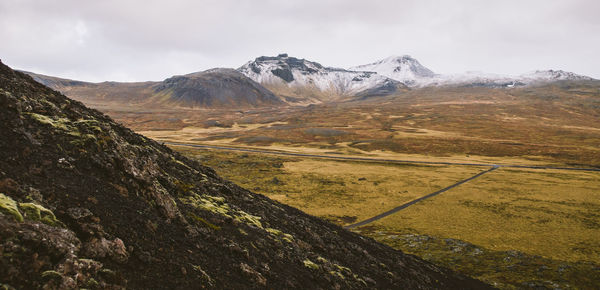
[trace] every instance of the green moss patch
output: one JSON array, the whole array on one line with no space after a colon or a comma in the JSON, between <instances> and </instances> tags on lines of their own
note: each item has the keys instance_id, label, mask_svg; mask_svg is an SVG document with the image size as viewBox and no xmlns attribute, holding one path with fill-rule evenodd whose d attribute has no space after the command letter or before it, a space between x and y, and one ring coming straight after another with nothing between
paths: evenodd
<instances>
[{"instance_id":1,"label":"green moss patch","mask_svg":"<svg viewBox=\"0 0 600 290\"><path fill-rule=\"evenodd\" d=\"M308 259L305 259L303 262L304 266L306 267L314 270L318 270L320 268L317 264L313 262Z\"/></svg>"},{"instance_id":2,"label":"green moss patch","mask_svg":"<svg viewBox=\"0 0 600 290\"><path fill-rule=\"evenodd\" d=\"M200 217L199 217L192 213L188 213L187 215L189 219L190 219L196 223L204 226L214 230L220 230L220 227L213 224Z\"/></svg>"},{"instance_id":3,"label":"green moss patch","mask_svg":"<svg viewBox=\"0 0 600 290\"><path fill-rule=\"evenodd\" d=\"M15 220L21 222L23 221L23 217L18 208L17 204L18 203L8 196L4 195L5 194L0 193L0 212L6 215L12 216Z\"/></svg>"},{"instance_id":4,"label":"green moss patch","mask_svg":"<svg viewBox=\"0 0 600 290\"><path fill-rule=\"evenodd\" d=\"M231 214L231 210L228 204L223 202L219 198L206 195L201 196L197 194L192 195L181 199L184 203L191 205L197 208L227 217L233 218Z\"/></svg>"},{"instance_id":5,"label":"green moss patch","mask_svg":"<svg viewBox=\"0 0 600 290\"><path fill-rule=\"evenodd\" d=\"M339 278L343 280L344 279L345 279L344 275L341 273L337 271L330 271L329 274L333 276L337 276Z\"/></svg>"},{"instance_id":6,"label":"green moss patch","mask_svg":"<svg viewBox=\"0 0 600 290\"><path fill-rule=\"evenodd\" d=\"M43 124L48 125L61 130L65 132L70 136L76 138L69 143L73 145L80 147L86 145L88 141L92 141L96 142L97 140L96 136L92 134L82 133L81 128L84 131L91 131L95 133L100 133L104 131L98 126L99 122L96 120L91 119L87 120L81 120L73 122L66 118L52 118L44 115L33 113L27 113L31 118Z\"/></svg>"},{"instance_id":7,"label":"green moss patch","mask_svg":"<svg viewBox=\"0 0 600 290\"><path fill-rule=\"evenodd\" d=\"M23 213L26 219L34 221L39 221L46 224L53 226L63 226L62 222L59 221L55 216L52 211L40 205L33 203L19 203L19 207Z\"/></svg>"},{"instance_id":8,"label":"green moss patch","mask_svg":"<svg viewBox=\"0 0 600 290\"><path fill-rule=\"evenodd\" d=\"M192 195L179 199L184 203L205 211L207 211L226 217L231 218L238 223L242 223L260 228L264 228L263 227L260 221L260 217L252 215L240 210L233 209L225 202L225 198L221 197L205 195L200 196L200 195L193 193Z\"/></svg>"},{"instance_id":9,"label":"green moss patch","mask_svg":"<svg viewBox=\"0 0 600 290\"><path fill-rule=\"evenodd\" d=\"M68 119L64 118L60 118L54 119L44 115L33 113L28 113L29 116L40 123L52 126L52 127L66 131L70 131L73 129L67 124L71 122Z\"/></svg>"},{"instance_id":10,"label":"green moss patch","mask_svg":"<svg viewBox=\"0 0 600 290\"><path fill-rule=\"evenodd\" d=\"M236 211L236 216L235 214L234 220L239 221L237 222L244 223L250 225L252 225L259 228L263 228L262 224L260 221L261 218L257 216L252 215L242 211Z\"/></svg>"},{"instance_id":11,"label":"green moss patch","mask_svg":"<svg viewBox=\"0 0 600 290\"><path fill-rule=\"evenodd\" d=\"M277 229L271 228L265 228L266 231L272 236L274 236L282 240L287 242L292 243L294 239L292 235L290 234L285 233Z\"/></svg>"}]
</instances>

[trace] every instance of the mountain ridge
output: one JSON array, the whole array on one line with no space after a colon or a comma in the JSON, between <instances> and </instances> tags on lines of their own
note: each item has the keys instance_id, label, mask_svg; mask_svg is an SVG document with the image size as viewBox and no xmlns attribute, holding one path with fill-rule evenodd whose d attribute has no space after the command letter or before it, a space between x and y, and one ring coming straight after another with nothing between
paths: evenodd
<instances>
[{"instance_id":1,"label":"mountain ridge","mask_svg":"<svg viewBox=\"0 0 600 290\"><path fill-rule=\"evenodd\" d=\"M468 72L457 74L437 74L422 65L414 58L408 55L401 56L391 56L375 62L349 68L352 70L360 70L371 71L401 82L411 87L444 86L473 86L496 87L504 87L509 88L517 86L535 85L549 83L556 81L594 81L594 78L560 70L537 70L529 73L525 73L518 76L512 76L480 72Z\"/></svg>"},{"instance_id":2,"label":"mountain ridge","mask_svg":"<svg viewBox=\"0 0 600 290\"><path fill-rule=\"evenodd\" d=\"M465 88L472 87L507 88L544 85L559 82L576 82L599 81L589 77L560 70L539 70L516 76L511 76L478 72L468 72L460 74L437 74L409 55L391 56L369 64L356 66L349 69L328 67L316 62L289 56L285 53L274 56L260 56L236 69L217 68L181 75L176 75L159 82L137 82L127 83L111 82L91 83L47 76L26 72L36 80L96 108L130 106L157 108L173 107L184 108L224 108L235 109L297 105L304 106L312 104L346 101L360 101L375 97L403 94L412 89L445 86Z\"/></svg>"},{"instance_id":3,"label":"mountain ridge","mask_svg":"<svg viewBox=\"0 0 600 290\"><path fill-rule=\"evenodd\" d=\"M71 97L89 104L101 106L105 104L113 103L117 106L122 105L130 106L157 107L206 108L250 108L264 106L278 106L286 103L267 89L236 71L232 69L222 68L215 68L208 70L170 77L162 81L132 82L108 82L92 83L54 77L28 72L23 72L33 77L37 81L59 91Z\"/></svg>"},{"instance_id":4,"label":"mountain ridge","mask_svg":"<svg viewBox=\"0 0 600 290\"><path fill-rule=\"evenodd\" d=\"M361 72L348 70L340 68L327 67L315 62L288 56L287 54L280 54L274 57L262 56L241 66L238 70L255 81L275 91L279 91L283 88L288 88L287 92L283 92L300 98L305 97L305 90L309 90L314 96L310 101L318 102L352 98L353 97L364 97L386 95L401 91L406 88L402 83L372 72Z\"/></svg>"}]
</instances>

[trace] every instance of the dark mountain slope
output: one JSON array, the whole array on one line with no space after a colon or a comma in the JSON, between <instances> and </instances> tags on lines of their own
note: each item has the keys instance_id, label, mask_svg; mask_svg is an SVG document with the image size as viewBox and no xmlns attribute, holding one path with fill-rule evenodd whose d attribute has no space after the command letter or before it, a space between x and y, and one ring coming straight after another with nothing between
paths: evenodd
<instances>
[{"instance_id":1,"label":"dark mountain slope","mask_svg":"<svg viewBox=\"0 0 600 290\"><path fill-rule=\"evenodd\" d=\"M484 288L488 286L397 251L299 211L243 189L218 177L213 171L115 123L111 119L36 82L30 77L0 64L0 283L21 289L41 288L115 288L126 287L135 289L256 288L383 288L406 289L433 288Z\"/></svg>"},{"instance_id":2,"label":"dark mountain slope","mask_svg":"<svg viewBox=\"0 0 600 290\"><path fill-rule=\"evenodd\" d=\"M129 83L113 82L91 83L59 78L26 72L37 81L49 87L59 91L70 97L83 102L96 108L131 106L149 108L147 107L218 108L251 108L263 106L276 106L285 104L282 100L267 89L240 73L232 69L212 69L206 71L172 77L160 82L135 82Z\"/></svg>"},{"instance_id":3,"label":"dark mountain slope","mask_svg":"<svg viewBox=\"0 0 600 290\"><path fill-rule=\"evenodd\" d=\"M281 105L285 103L281 99L265 88L236 70L230 69L214 69L205 71L181 76L175 76L167 79L158 85L154 87L156 93L168 95L171 102L189 104L193 106L208 107L255 107L263 105Z\"/></svg>"}]
</instances>

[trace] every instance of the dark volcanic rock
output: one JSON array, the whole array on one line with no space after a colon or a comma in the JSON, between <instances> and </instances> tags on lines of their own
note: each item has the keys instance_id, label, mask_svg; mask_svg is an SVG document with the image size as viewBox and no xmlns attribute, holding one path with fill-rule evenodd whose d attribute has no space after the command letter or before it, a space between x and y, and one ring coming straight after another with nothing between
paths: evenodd
<instances>
[{"instance_id":1,"label":"dark volcanic rock","mask_svg":"<svg viewBox=\"0 0 600 290\"><path fill-rule=\"evenodd\" d=\"M364 91L357 95L357 96L362 98L363 99L373 97L390 95L402 88L401 84L398 82L391 80L389 80L382 84L381 86L377 87Z\"/></svg>"},{"instance_id":2,"label":"dark volcanic rock","mask_svg":"<svg viewBox=\"0 0 600 290\"><path fill-rule=\"evenodd\" d=\"M181 76L175 76L165 80L155 87L155 92L159 94L166 94L170 96L171 101L194 106L209 107L254 107L262 105L280 105L284 103L281 99L265 88L244 75L232 69L213 69L205 71Z\"/></svg>"},{"instance_id":3,"label":"dark volcanic rock","mask_svg":"<svg viewBox=\"0 0 600 290\"><path fill-rule=\"evenodd\" d=\"M275 69L271 71L273 74L279 77L287 82L292 82L294 79L293 75L291 71L292 70L285 68L287 69Z\"/></svg>"},{"instance_id":4,"label":"dark volcanic rock","mask_svg":"<svg viewBox=\"0 0 600 290\"><path fill-rule=\"evenodd\" d=\"M390 248L257 194L250 192L222 179L213 171L119 125L98 111L92 110L36 82L32 78L0 64L0 264L0 286L19 289L46 288L91 288L174 289L227 288L231 289L266 288L278 289L289 288L370 288L403 289L453 288L488 288L483 283L461 276Z\"/></svg>"}]
</instances>

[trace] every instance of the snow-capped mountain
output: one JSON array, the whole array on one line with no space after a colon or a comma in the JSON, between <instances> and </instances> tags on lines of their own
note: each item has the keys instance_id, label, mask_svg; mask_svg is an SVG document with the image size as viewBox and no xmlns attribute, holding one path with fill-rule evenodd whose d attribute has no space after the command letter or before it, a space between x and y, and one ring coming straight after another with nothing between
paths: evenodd
<instances>
[{"instance_id":1,"label":"snow-capped mountain","mask_svg":"<svg viewBox=\"0 0 600 290\"><path fill-rule=\"evenodd\" d=\"M368 71L375 72L381 75L401 82L407 85L412 86L420 85L422 83L427 83L431 80L436 77L435 73L422 65L415 59L408 55L401 56L391 56L382 60L373 63L351 67L350 70L357 71Z\"/></svg>"},{"instance_id":2,"label":"snow-capped mountain","mask_svg":"<svg viewBox=\"0 0 600 290\"><path fill-rule=\"evenodd\" d=\"M407 55L402 56L392 56L370 64L362 65L350 68L350 70L355 70L375 72L380 75L399 81L411 87L440 86L468 86L491 87L514 87L547 83L556 81L571 80L575 81L588 80L594 80L593 78L559 70L551 70L537 71L517 76L512 76L479 72L468 72L460 74L436 74L429 69L423 66L415 59Z\"/></svg>"},{"instance_id":3,"label":"snow-capped mountain","mask_svg":"<svg viewBox=\"0 0 600 290\"><path fill-rule=\"evenodd\" d=\"M314 92L321 92L312 95L320 95L315 99L332 99L353 96L370 96L391 94L400 88L406 87L400 82L381 75L375 72L353 71L337 68L325 67L318 63L289 56L285 54L281 54L275 57L262 56L243 65L237 70L255 81L275 91L281 91L281 88L288 88L285 93L289 95L302 96L308 90Z\"/></svg>"},{"instance_id":4,"label":"snow-capped mountain","mask_svg":"<svg viewBox=\"0 0 600 290\"><path fill-rule=\"evenodd\" d=\"M521 75L520 77L524 80L529 80L529 82L546 82L566 80L581 81L590 80L594 80L593 78L586 76L576 74L572 72L568 72L561 70L538 70L533 72Z\"/></svg>"},{"instance_id":5,"label":"snow-capped mountain","mask_svg":"<svg viewBox=\"0 0 600 290\"><path fill-rule=\"evenodd\" d=\"M420 81L421 86L436 86L445 85L468 86L506 88L545 84L557 81L575 81L594 80L593 78L573 73L560 70L540 70L533 72L524 74L517 76L513 76L497 74L493 74L480 72L469 72L461 74L443 75L438 75L432 78Z\"/></svg>"},{"instance_id":6,"label":"snow-capped mountain","mask_svg":"<svg viewBox=\"0 0 600 290\"><path fill-rule=\"evenodd\" d=\"M505 75L481 72L477 71L470 71L459 74L455 74L437 75L434 77L426 79L421 79L416 83L420 86L451 86L474 87L493 87L497 88L506 87L508 88L527 85L519 78Z\"/></svg>"}]
</instances>

